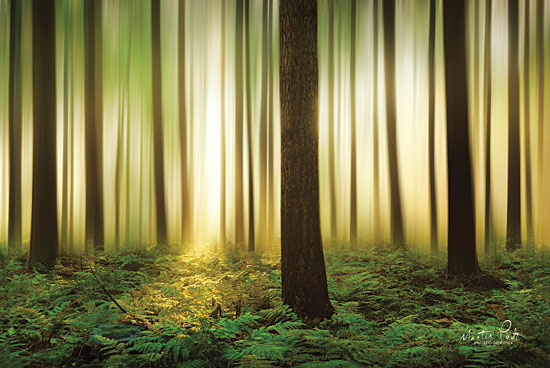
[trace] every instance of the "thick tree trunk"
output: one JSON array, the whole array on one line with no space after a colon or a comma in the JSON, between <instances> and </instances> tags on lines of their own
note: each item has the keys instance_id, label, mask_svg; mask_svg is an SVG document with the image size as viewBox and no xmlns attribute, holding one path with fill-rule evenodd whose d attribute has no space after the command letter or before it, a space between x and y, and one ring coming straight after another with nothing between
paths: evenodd
<instances>
[{"instance_id":1,"label":"thick tree trunk","mask_svg":"<svg viewBox=\"0 0 550 368\"><path fill-rule=\"evenodd\" d=\"M520 123L519 114L519 74L518 49L519 41L518 18L518 0L508 0L509 45L508 52L508 84L509 82L508 101L509 126L508 133L508 192L507 215L507 236L506 243L507 247L515 247L521 244L521 194L520 171L520 144L519 140L520 136L519 127Z\"/></svg>"},{"instance_id":2,"label":"thick tree trunk","mask_svg":"<svg viewBox=\"0 0 550 368\"><path fill-rule=\"evenodd\" d=\"M383 1L384 25L385 61L386 95L387 135L388 145L388 153L390 184L390 195L391 207L390 222L391 236L390 241L392 245L399 247L404 246L403 224L399 183L399 171L397 151L396 113L395 74L395 1Z\"/></svg>"},{"instance_id":3,"label":"thick tree trunk","mask_svg":"<svg viewBox=\"0 0 550 368\"><path fill-rule=\"evenodd\" d=\"M432 254L438 254L438 217L436 191L435 164L435 39L436 17L436 0L430 0L429 33L429 111L428 134L429 165L430 205L430 212L431 216L430 223L430 248Z\"/></svg>"},{"instance_id":4,"label":"thick tree trunk","mask_svg":"<svg viewBox=\"0 0 550 368\"><path fill-rule=\"evenodd\" d=\"M356 57L356 18L357 0L351 0L351 17L350 54L350 93L351 115L351 133L351 145L350 149L351 153L350 162L350 243L353 248L357 245L357 175L356 160L357 156L356 147L356 93L355 89L356 77L355 73Z\"/></svg>"},{"instance_id":5,"label":"thick tree trunk","mask_svg":"<svg viewBox=\"0 0 550 368\"><path fill-rule=\"evenodd\" d=\"M328 30L329 34L328 39L328 121L329 174L330 208L330 230L329 239L333 242L336 237L336 219L337 221L336 210L335 165L335 141L334 136L336 128L335 126L334 109L334 98L335 80L334 76L335 72L334 61L335 56L334 53L334 0L328 0L328 15L329 21Z\"/></svg>"},{"instance_id":6,"label":"thick tree trunk","mask_svg":"<svg viewBox=\"0 0 550 368\"><path fill-rule=\"evenodd\" d=\"M163 144L162 99L161 74L161 68L160 7L160 0L152 0L152 78L153 100L153 125L154 145L155 167L155 183L157 222L157 244L167 244L167 232L165 202Z\"/></svg>"},{"instance_id":7,"label":"thick tree trunk","mask_svg":"<svg viewBox=\"0 0 550 368\"><path fill-rule=\"evenodd\" d=\"M486 180L485 185L485 233L484 250L485 254L489 254L492 240L491 236L492 230L491 195L491 123L492 93L492 61L491 52L492 26L492 0L487 0L486 5L485 36L485 47L484 84L486 91L486 110L485 112L486 136L485 177Z\"/></svg>"},{"instance_id":8,"label":"thick tree trunk","mask_svg":"<svg viewBox=\"0 0 550 368\"><path fill-rule=\"evenodd\" d=\"M461 0L445 0L444 5L444 44L446 76L447 126L448 166L448 207L449 211L448 240L448 269L450 274L470 274L479 272L476 253L474 212L472 186L469 135L466 60L465 17L465 3Z\"/></svg>"},{"instance_id":9,"label":"thick tree trunk","mask_svg":"<svg viewBox=\"0 0 550 368\"><path fill-rule=\"evenodd\" d=\"M189 184L188 164L187 113L186 80L185 41L185 29L186 19L185 10L186 0L180 0L179 5L178 38L178 63L179 67L178 72L179 106L179 118L181 161L182 215L181 221L182 239L182 243L191 240L190 212L191 208Z\"/></svg>"},{"instance_id":10,"label":"thick tree trunk","mask_svg":"<svg viewBox=\"0 0 550 368\"><path fill-rule=\"evenodd\" d=\"M221 5L221 135L220 139L221 147L220 149L221 153L220 162L221 160L220 171L220 227L219 231L220 245L222 250L225 250L226 233L226 167L225 124L226 126L225 117L225 12L225 0L221 0Z\"/></svg>"},{"instance_id":11,"label":"thick tree trunk","mask_svg":"<svg viewBox=\"0 0 550 368\"><path fill-rule=\"evenodd\" d=\"M301 317L308 320L317 320L330 317L334 311L328 297L327 284L321 237L319 208L318 155L318 76L317 53L317 3L307 0L281 0L280 5L280 33L281 37L280 72L281 125L282 201L281 215L282 233L282 286L283 300Z\"/></svg>"},{"instance_id":12,"label":"thick tree trunk","mask_svg":"<svg viewBox=\"0 0 550 368\"><path fill-rule=\"evenodd\" d=\"M532 244L533 227L532 224L532 185L531 162L531 145L530 116L530 57L529 59L530 51L530 7L529 2L525 2L524 44L525 45L524 54L523 77L524 81L524 111L525 115L524 124L525 154L525 191L526 213L526 233L527 243L531 248Z\"/></svg>"},{"instance_id":13,"label":"thick tree trunk","mask_svg":"<svg viewBox=\"0 0 550 368\"><path fill-rule=\"evenodd\" d=\"M56 166L56 133L55 42L55 0L44 0L33 2L33 118L33 192L29 267L39 263L50 267L54 264L59 253L58 242L57 211Z\"/></svg>"},{"instance_id":14,"label":"thick tree trunk","mask_svg":"<svg viewBox=\"0 0 550 368\"><path fill-rule=\"evenodd\" d=\"M103 190L103 130L102 83L101 10L101 1L85 0L85 7L85 86L85 113L86 157L86 244L93 244L93 249L104 250Z\"/></svg>"},{"instance_id":15,"label":"thick tree trunk","mask_svg":"<svg viewBox=\"0 0 550 368\"><path fill-rule=\"evenodd\" d=\"M373 0L373 15L374 19L373 24L373 33L374 37L373 44L373 99L373 207L374 229L374 240L376 244L381 241L380 200L379 189L380 185L379 178L379 135L378 84L378 75L379 69L378 65L379 49L378 45L379 35L379 0Z\"/></svg>"},{"instance_id":16,"label":"thick tree trunk","mask_svg":"<svg viewBox=\"0 0 550 368\"><path fill-rule=\"evenodd\" d=\"M243 103L243 96L244 92L243 83L243 0L236 0L236 11L235 54L235 122L235 216L235 246L238 248L244 241L243 181Z\"/></svg>"},{"instance_id":17,"label":"thick tree trunk","mask_svg":"<svg viewBox=\"0 0 550 368\"><path fill-rule=\"evenodd\" d=\"M21 17L22 12L20 0L12 0L10 6L10 26L9 93L9 192L8 227L8 249L11 254L18 254L21 250L22 235L21 224L21 174L22 130L21 126L22 106L21 59Z\"/></svg>"},{"instance_id":18,"label":"thick tree trunk","mask_svg":"<svg viewBox=\"0 0 550 368\"><path fill-rule=\"evenodd\" d=\"M250 62L250 0L245 0L245 27L246 47L245 51L246 73L246 113L247 135L248 157L248 199L249 211L248 234L248 251L250 252L255 250L255 224L254 201L254 181L253 158L252 119L251 107L252 101L251 86L252 88L250 75L252 72Z\"/></svg>"}]
</instances>

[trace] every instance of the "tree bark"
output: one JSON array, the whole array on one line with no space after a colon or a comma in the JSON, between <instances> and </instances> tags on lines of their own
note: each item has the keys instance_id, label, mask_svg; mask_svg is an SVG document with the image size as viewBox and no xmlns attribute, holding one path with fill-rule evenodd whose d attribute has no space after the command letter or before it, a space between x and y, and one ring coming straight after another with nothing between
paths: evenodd
<instances>
[{"instance_id":1,"label":"tree bark","mask_svg":"<svg viewBox=\"0 0 550 368\"><path fill-rule=\"evenodd\" d=\"M163 144L162 96L161 69L161 45L160 0L152 0L152 78L153 100L153 123L154 145L155 167L155 183L157 222L157 244L167 244L167 232L165 202Z\"/></svg>"},{"instance_id":2,"label":"tree bark","mask_svg":"<svg viewBox=\"0 0 550 368\"><path fill-rule=\"evenodd\" d=\"M33 13L32 19L33 25L33 166L33 189L29 267L39 263L51 268L59 255L58 240L57 212L56 163L56 128L55 47L55 0L41 0L32 3Z\"/></svg>"},{"instance_id":3,"label":"tree bark","mask_svg":"<svg viewBox=\"0 0 550 368\"><path fill-rule=\"evenodd\" d=\"M518 21L518 0L508 0L509 43L508 54L508 112L509 116L508 133L508 171L507 236L506 243L507 247L515 247L521 244L521 199L520 166L520 144L519 140L520 136L519 127L520 123L519 114L519 64L518 60L519 56L518 51L519 40Z\"/></svg>"},{"instance_id":4,"label":"tree bark","mask_svg":"<svg viewBox=\"0 0 550 368\"><path fill-rule=\"evenodd\" d=\"M395 67L395 1L383 1L384 25L385 61L386 95L387 136L388 144L388 153L390 184L390 195L391 207L390 222L391 236L390 241L392 245L399 247L404 246L403 223L399 182L399 172L398 168L396 120Z\"/></svg>"},{"instance_id":5,"label":"tree bark","mask_svg":"<svg viewBox=\"0 0 550 368\"><path fill-rule=\"evenodd\" d=\"M280 72L281 129L282 197L281 219L282 229L282 286L283 300L302 318L308 320L318 320L330 317L334 311L328 297L328 293L320 227L318 165L318 75L317 52L317 2L306 0L280 0L280 33L281 37Z\"/></svg>"},{"instance_id":6,"label":"tree bark","mask_svg":"<svg viewBox=\"0 0 550 368\"><path fill-rule=\"evenodd\" d=\"M350 97L351 119L350 136L351 134L351 145L350 149L351 153L350 162L350 243L353 248L357 245L357 174L356 161L357 157L356 142L356 86L356 71L355 73L356 65L356 20L357 0L351 0L351 17L350 50Z\"/></svg>"},{"instance_id":7,"label":"tree bark","mask_svg":"<svg viewBox=\"0 0 550 368\"><path fill-rule=\"evenodd\" d=\"M448 269L450 274L470 274L479 272L476 253L474 213L472 187L469 136L466 60L465 19L465 3L461 0L445 0L444 5L444 44L446 76L448 172L448 207L449 211L448 248Z\"/></svg>"},{"instance_id":8,"label":"tree bark","mask_svg":"<svg viewBox=\"0 0 550 368\"><path fill-rule=\"evenodd\" d=\"M22 118L22 93L21 70L21 24L22 12L20 0L12 0L10 6L10 32L9 87L9 186L8 233L8 249L11 254L18 254L21 250L22 235L21 224L21 172L22 132L21 128Z\"/></svg>"},{"instance_id":9,"label":"tree bark","mask_svg":"<svg viewBox=\"0 0 550 368\"><path fill-rule=\"evenodd\" d=\"M93 248L97 250L104 250L103 192L103 122L102 91L102 62L101 1L85 0L85 11L84 25L85 33L85 125L86 149L86 244L93 244Z\"/></svg>"},{"instance_id":10,"label":"tree bark","mask_svg":"<svg viewBox=\"0 0 550 368\"><path fill-rule=\"evenodd\" d=\"M430 248L432 254L438 254L438 216L437 207L436 188L435 165L435 40L436 18L436 4L435 0L430 0L429 37L429 111L428 134L429 165L430 199L430 212L431 216L430 223Z\"/></svg>"}]
</instances>

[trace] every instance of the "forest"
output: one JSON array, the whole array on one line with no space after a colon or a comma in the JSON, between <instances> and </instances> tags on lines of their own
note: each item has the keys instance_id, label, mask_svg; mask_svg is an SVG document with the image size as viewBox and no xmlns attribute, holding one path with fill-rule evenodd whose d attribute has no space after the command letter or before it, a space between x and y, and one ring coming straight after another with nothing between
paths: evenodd
<instances>
[{"instance_id":1,"label":"forest","mask_svg":"<svg viewBox=\"0 0 550 368\"><path fill-rule=\"evenodd\" d=\"M0 362L9 367L335 367L550 367L550 160L550 0L0 0L0 296Z\"/></svg>"}]
</instances>

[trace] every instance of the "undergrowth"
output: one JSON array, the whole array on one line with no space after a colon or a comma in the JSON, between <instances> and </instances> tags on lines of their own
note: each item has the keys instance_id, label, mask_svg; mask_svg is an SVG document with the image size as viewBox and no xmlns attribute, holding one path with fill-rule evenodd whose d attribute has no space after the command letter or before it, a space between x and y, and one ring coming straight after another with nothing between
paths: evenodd
<instances>
[{"instance_id":1,"label":"undergrowth","mask_svg":"<svg viewBox=\"0 0 550 368\"><path fill-rule=\"evenodd\" d=\"M9 363L9 367L368 367L550 367L550 258L547 254L531 255L524 252L500 253L481 267L504 280L508 287L493 290L472 287L446 276L444 263L398 250L329 250L326 254L329 292L337 314L313 327L302 322L281 300L279 258L267 255L207 254L176 255L158 248L78 259L63 257L51 273L29 272L22 261L4 256L0 260L0 361Z\"/></svg>"}]
</instances>

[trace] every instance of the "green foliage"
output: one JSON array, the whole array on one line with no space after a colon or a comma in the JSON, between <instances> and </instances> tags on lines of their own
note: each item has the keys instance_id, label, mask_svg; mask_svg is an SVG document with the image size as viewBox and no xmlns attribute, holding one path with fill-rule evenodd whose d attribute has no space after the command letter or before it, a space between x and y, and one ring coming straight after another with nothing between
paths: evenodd
<instances>
[{"instance_id":1,"label":"green foliage","mask_svg":"<svg viewBox=\"0 0 550 368\"><path fill-rule=\"evenodd\" d=\"M520 252L499 254L481 266L507 282L508 288L495 290L467 287L446 276L445 265L437 260L426 260L402 250L327 251L327 270L330 295L337 314L313 327L305 324L281 301L278 257L229 254L200 254L177 256L159 248L108 255L102 254L86 259L62 259L51 273L28 272L23 263L15 259L1 258L0 289L4 297L0 301L0 361L9 362L10 367L350 367L433 367L440 366L471 367L548 367L550 344L550 296L547 286L550 279L550 258L546 255L534 255ZM497 331L505 320L510 320L520 335L513 343L491 344L469 339L480 331ZM111 301L109 294L129 313L124 313Z\"/></svg>"}]
</instances>

